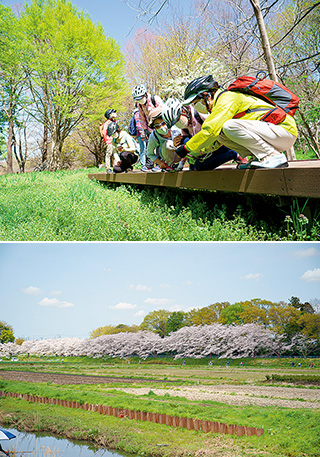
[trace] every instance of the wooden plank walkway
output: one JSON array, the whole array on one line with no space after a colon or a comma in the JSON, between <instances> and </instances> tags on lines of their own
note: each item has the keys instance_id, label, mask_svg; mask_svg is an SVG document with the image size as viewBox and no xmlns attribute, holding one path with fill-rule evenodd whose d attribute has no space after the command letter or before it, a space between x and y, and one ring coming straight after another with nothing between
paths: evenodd
<instances>
[{"instance_id":1,"label":"wooden plank walkway","mask_svg":"<svg viewBox=\"0 0 320 457\"><path fill-rule=\"evenodd\" d=\"M289 162L289 167L280 169L254 169L238 170L235 165L223 165L212 171L185 171L169 173L165 172L158 173L148 172L147 173L136 170L127 173L113 174L107 174L104 172L89 174L89 179L95 179L102 182L115 183L123 183L143 185L190 189L223 191L230 192L271 195L293 197L301 197L320 198L320 160L299 160Z\"/></svg>"}]
</instances>

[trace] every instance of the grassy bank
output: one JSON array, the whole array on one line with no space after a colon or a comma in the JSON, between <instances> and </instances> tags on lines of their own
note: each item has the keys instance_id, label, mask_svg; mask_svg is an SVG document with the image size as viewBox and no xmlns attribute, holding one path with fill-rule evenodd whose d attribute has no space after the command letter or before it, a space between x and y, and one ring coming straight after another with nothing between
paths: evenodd
<instances>
[{"instance_id":1,"label":"grassy bank","mask_svg":"<svg viewBox=\"0 0 320 457\"><path fill-rule=\"evenodd\" d=\"M216 417L227 422L236 416L238 424L246 416L249 423L257 422L259 416L266 432L260 437L230 437L219 434L206 434L189 430L170 427L163 425L105 416L90 411L76 410L44 404L33 404L22 400L7 398L0 398L1 407L0 420L4 426L10 426L29 431L45 431L61 435L68 438L88 440L99 445L138 454L142 456L205 456L243 457L256 455L278 457L318 457L320 453L319 441L320 427L319 412L299 410L266 408L248 407L244 408L218 404L214 405ZM158 403L163 402L164 398L160 398Z\"/></svg>"},{"instance_id":2,"label":"grassy bank","mask_svg":"<svg viewBox=\"0 0 320 457\"><path fill-rule=\"evenodd\" d=\"M76 401L81 401L140 411L153 412L260 428L264 428L265 432L261 437L229 437L179 429L156 424L104 416L88 411L76 410L44 404L32 404L20 399L0 398L1 422L18 428L23 427L33 431L48 431L61 434L69 438L88 439L100 444L147 456L156 455L166 455L174 457L179 455L234 456L260 455L264 456L313 457L320 457L320 410L315 410L267 407L229 405L211 401L199 401L166 395L155 395L150 388L148 395L134 395L108 388L104 385L62 386L58 385L1 381L2 390L18 392ZM155 447L155 443L170 444L165 447Z\"/></svg>"},{"instance_id":3,"label":"grassy bank","mask_svg":"<svg viewBox=\"0 0 320 457\"><path fill-rule=\"evenodd\" d=\"M207 201L200 194L164 189L131 189L125 186L116 188L108 187L88 179L88 173L97 169L87 170L31 173L0 176L0 240L31 241L91 240L106 241L140 240L149 241L178 240L187 241L258 240L317 239L318 223L313 226L308 235L303 227L279 223L272 215L277 209L267 200L259 204L261 214L250 207L240 207L234 196L229 196L227 204L214 193ZM279 217L284 221L285 213Z\"/></svg>"}]
</instances>

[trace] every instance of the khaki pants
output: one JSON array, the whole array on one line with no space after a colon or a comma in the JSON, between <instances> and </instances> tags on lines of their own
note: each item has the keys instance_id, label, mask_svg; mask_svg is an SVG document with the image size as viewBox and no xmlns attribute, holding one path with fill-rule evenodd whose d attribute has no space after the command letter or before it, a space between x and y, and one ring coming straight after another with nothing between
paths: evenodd
<instances>
[{"instance_id":1,"label":"khaki pants","mask_svg":"<svg viewBox=\"0 0 320 457\"><path fill-rule=\"evenodd\" d=\"M236 151L243 157L253 155L260 160L271 154L279 154L293 146L296 137L290 133L281 126L261 121L251 120L231 119L226 121L218 138L220 143Z\"/></svg>"},{"instance_id":2,"label":"khaki pants","mask_svg":"<svg viewBox=\"0 0 320 457\"><path fill-rule=\"evenodd\" d=\"M112 169L113 165L113 149L112 144L108 144L105 146L107 146L105 158L105 163L106 169Z\"/></svg>"}]
</instances>

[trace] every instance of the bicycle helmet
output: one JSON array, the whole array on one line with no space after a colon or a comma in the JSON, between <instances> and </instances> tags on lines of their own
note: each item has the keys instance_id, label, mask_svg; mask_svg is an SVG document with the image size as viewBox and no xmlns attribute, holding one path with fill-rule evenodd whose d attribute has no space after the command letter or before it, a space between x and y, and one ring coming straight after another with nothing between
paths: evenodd
<instances>
[{"instance_id":1,"label":"bicycle helmet","mask_svg":"<svg viewBox=\"0 0 320 457\"><path fill-rule=\"evenodd\" d=\"M178 120L182 112L182 103L176 98L169 98L164 104L162 107L162 117L163 119L166 123L169 128L171 128Z\"/></svg>"},{"instance_id":2,"label":"bicycle helmet","mask_svg":"<svg viewBox=\"0 0 320 457\"><path fill-rule=\"evenodd\" d=\"M195 79L187 85L184 95L184 100L183 105L188 105L198 96L202 93L219 87L219 84L214 80L212 75L208 75Z\"/></svg>"},{"instance_id":3,"label":"bicycle helmet","mask_svg":"<svg viewBox=\"0 0 320 457\"><path fill-rule=\"evenodd\" d=\"M115 132L120 131L120 129L119 125L115 122L111 122L108 126L107 130L107 134L108 136L112 136Z\"/></svg>"},{"instance_id":4,"label":"bicycle helmet","mask_svg":"<svg viewBox=\"0 0 320 457\"><path fill-rule=\"evenodd\" d=\"M154 128L153 126L153 122L157 119L162 117L162 107L157 107L150 111L148 118L150 128Z\"/></svg>"},{"instance_id":5,"label":"bicycle helmet","mask_svg":"<svg viewBox=\"0 0 320 457\"><path fill-rule=\"evenodd\" d=\"M104 115L106 119L110 119L110 117L112 113L116 113L116 110L114 109L108 109L105 113Z\"/></svg>"},{"instance_id":6,"label":"bicycle helmet","mask_svg":"<svg viewBox=\"0 0 320 457\"><path fill-rule=\"evenodd\" d=\"M132 92L132 97L136 100L141 99L147 92L147 91L146 87L142 84L140 85L135 86Z\"/></svg>"}]
</instances>

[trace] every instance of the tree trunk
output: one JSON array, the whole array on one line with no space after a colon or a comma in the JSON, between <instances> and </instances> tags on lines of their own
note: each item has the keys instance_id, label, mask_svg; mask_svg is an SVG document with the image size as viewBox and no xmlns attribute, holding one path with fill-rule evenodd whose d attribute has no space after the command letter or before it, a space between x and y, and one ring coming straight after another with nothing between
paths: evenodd
<instances>
[{"instance_id":1,"label":"tree trunk","mask_svg":"<svg viewBox=\"0 0 320 457\"><path fill-rule=\"evenodd\" d=\"M43 163L47 160L48 148L48 129L46 125L44 125L43 136L42 153L42 163Z\"/></svg>"},{"instance_id":2,"label":"tree trunk","mask_svg":"<svg viewBox=\"0 0 320 457\"><path fill-rule=\"evenodd\" d=\"M278 83L278 78L276 72L273 59L269 40L265 25L264 19L262 14L259 0L250 0L251 5L252 5L257 22L260 34L263 51L266 63L270 78ZM295 160L296 158L293 146L287 150L287 156L289 160Z\"/></svg>"},{"instance_id":3,"label":"tree trunk","mask_svg":"<svg viewBox=\"0 0 320 457\"><path fill-rule=\"evenodd\" d=\"M13 165L12 148L13 140L14 136L13 125L12 108L9 108L10 117L9 118L8 136L7 145L7 160L6 158L7 166L7 172L9 173L13 173Z\"/></svg>"},{"instance_id":4,"label":"tree trunk","mask_svg":"<svg viewBox=\"0 0 320 457\"><path fill-rule=\"evenodd\" d=\"M302 111L299 111L299 114L308 133L309 137L309 139L312 143L313 144L315 153L320 160L320 149L319 144L317 140L316 136L314 136L307 121L306 120Z\"/></svg>"}]
</instances>

